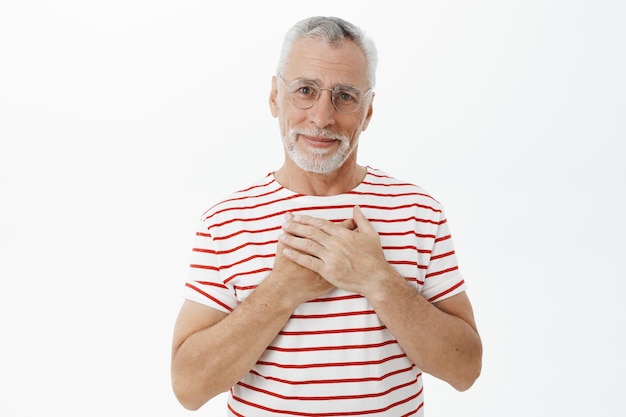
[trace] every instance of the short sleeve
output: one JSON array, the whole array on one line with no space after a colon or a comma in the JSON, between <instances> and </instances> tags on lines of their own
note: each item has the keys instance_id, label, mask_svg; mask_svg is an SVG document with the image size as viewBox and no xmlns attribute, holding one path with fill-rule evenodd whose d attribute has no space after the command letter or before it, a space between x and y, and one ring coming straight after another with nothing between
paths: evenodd
<instances>
[{"instance_id":1,"label":"short sleeve","mask_svg":"<svg viewBox=\"0 0 626 417\"><path fill-rule=\"evenodd\" d=\"M197 302L229 314L238 304L234 288L224 283L223 280L213 239L211 235L206 229L206 225L202 222L197 230L191 254L188 276L185 286L183 295L186 299Z\"/></svg>"},{"instance_id":2,"label":"short sleeve","mask_svg":"<svg viewBox=\"0 0 626 417\"><path fill-rule=\"evenodd\" d=\"M458 262L451 235L448 222L442 209L440 219L432 250L430 259L426 273L422 293L425 298L432 302L440 301L463 292L466 288L465 282L459 270Z\"/></svg>"}]
</instances>

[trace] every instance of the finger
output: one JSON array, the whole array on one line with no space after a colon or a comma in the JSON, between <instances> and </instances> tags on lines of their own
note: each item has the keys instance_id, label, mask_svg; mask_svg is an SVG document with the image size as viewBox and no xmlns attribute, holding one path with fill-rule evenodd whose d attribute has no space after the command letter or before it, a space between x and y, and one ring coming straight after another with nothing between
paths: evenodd
<instances>
[{"instance_id":1,"label":"finger","mask_svg":"<svg viewBox=\"0 0 626 417\"><path fill-rule=\"evenodd\" d=\"M289 221L282 225L282 228L284 231L292 235L304 238L315 239L319 239L324 233L317 227L310 225L298 223L294 221ZM316 238L316 234L318 235Z\"/></svg>"},{"instance_id":2,"label":"finger","mask_svg":"<svg viewBox=\"0 0 626 417\"><path fill-rule=\"evenodd\" d=\"M283 255L292 261L301 266L315 272L319 273L323 265L323 261L313 256L298 251L287 247L283 249Z\"/></svg>"},{"instance_id":3,"label":"finger","mask_svg":"<svg viewBox=\"0 0 626 417\"><path fill-rule=\"evenodd\" d=\"M302 253L316 257L321 257L324 249L324 247L313 239L300 237L289 233L285 233L278 236L279 242L285 246L298 251Z\"/></svg>"},{"instance_id":4,"label":"finger","mask_svg":"<svg viewBox=\"0 0 626 417\"><path fill-rule=\"evenodd\" d=\"M352 230L356 229L357 226L353 219L346 219L339 223L334 222L320 218L303 215L302 216L298 215L293 217L292 222L304 225L307 225L323 232L328 235L337 235L345 232L345 229ZM320 236L319 239L324 239L324 236ZM311 234L312 238L315 235ZM311 231L312 234L315 231Z\"/></svg>"},{"instance_id":5,"label":"finger","mask_svg":"<svg viewBox=\"0 0 626 417\"><path fill-rule=\"evenodd\" d=\"M332 235L335 235L337 230L345 230L345 228L323 219L307 216L294 216L292 220L285 223L282 228L287 232L293 235L311 239L322 244L327 241L327 238Z\"/></svg>"},{"instance_id":6,"label":"finger","mask_svg":"<svg viewBox=\"0 0 626 417\"><path fill-rule=\"evenodd\" d=\"M304 215L296 215L290 220L296 223L312 226L321 229L329 223L327 220L320 218Z\"/></svg>"},{"instance_id":7,"label":"finger","mask_svg":"<svg viewBox=\"0 0 626 417\"><path fill-rule=\"evenodd\" d=\"M354 220L355 219L350 218L348 219L346 219L338 223L334 223L341 227L345 228L349 230L354 230L357 226Z\"/></svg>"},{"instance_id":8,"label":"finger","mask_svg":"<svg viewBox=\"0 0 626 417\"><path fill-rule=\"evenodd\" d=\"M354 205L353 212L354 220L359 231L365 233L377 233L367 218L363 213L361 209L358 205Z\"/></svg>"}]
</instances>

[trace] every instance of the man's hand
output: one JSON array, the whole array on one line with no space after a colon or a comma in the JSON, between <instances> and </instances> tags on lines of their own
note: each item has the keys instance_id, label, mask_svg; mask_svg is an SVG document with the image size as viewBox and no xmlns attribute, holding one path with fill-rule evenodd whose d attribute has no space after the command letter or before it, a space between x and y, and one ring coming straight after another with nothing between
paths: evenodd
<instances>
[{"instance_id":1,"label":"man's hand","mask_svg":"<svg viewBox=\"0 0 626 417\"><path fill-rule=\"evenodd\" d=\"M286 247L282 242L279 242L272 273L268 279L272 280L274 285L286 285L286 290L285 295L293 299L296 306L305 302L319 297L329 292L336 287L323 278L315 271L306 268L296 263L284 254ZM293 221L294 215L288 212L286 215L287 224Z\"/></svg>"},{"instance_id":2,"label":"man's hand","mask_svg":"<svg viewBox=\"0 0 626 417\"><path fill-rule=\"evenodd\" d=\"M378 234L361 211L359 207L355 206L352 219L338 225L323 219L307 216L295 216L282 227L286 233L279 236L280 248L285 257L308 270L313 271L335 286L345 290L365 294L378 277L384 277L392 268L385 259Z\"/></svg>"}]
</instances>

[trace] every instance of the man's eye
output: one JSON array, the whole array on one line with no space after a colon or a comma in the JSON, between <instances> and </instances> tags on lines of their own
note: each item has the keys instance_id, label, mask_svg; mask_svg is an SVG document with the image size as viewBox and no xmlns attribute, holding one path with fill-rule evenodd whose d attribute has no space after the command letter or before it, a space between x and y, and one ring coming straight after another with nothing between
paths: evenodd
<instances>
[{"instance_id":1,"label":"man's eye","mask_svg":"<svg viewBox=\"0 0 626 417\"><path fill-rule=\"evenodd\" d=\"M304 86L302 87L300 87L297 92L304 95L309 95L313 93L313 90L310 88L312 87Z\"/></svg>"},{"instance_id":2,"label":"man's eye","mask_svg":"<svg viewBox=\"0 0 626 417\"><path fill-rule=\"evenodd\" d=\"M340 99L342 101L346 102L355 101L356 99L356 97L352 94L349 92L344 91L340 91L337 95L336 98Z\"/></svg>"}]
</instances>

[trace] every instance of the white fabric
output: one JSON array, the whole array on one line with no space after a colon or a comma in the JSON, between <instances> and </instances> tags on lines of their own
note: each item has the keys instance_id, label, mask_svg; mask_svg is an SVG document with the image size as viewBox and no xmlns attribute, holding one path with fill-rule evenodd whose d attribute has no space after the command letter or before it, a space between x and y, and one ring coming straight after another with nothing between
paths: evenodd
<instances>
[{"instance_id":1,"label":"white fabric","mask_svg":"<svg viewBox=\"0 0 626 417\"><path fill-rule=\"evenodd\" d=\"M433 302L455 295L465 290L442 206L419 187L398 180L370 167L363 182L350 192L338 196L322 197L299 195L280 186L271 174L249 188L235 193L206 212L203 217L193 252L189 276L184 297L227 313L236 308L271 271L285 213L303 214L338 221L351 217L354 205L358 205L379 233L386 258L424 297ZM344 416L423 416L422 371L410 362L395 339L381 322L366 299L356 294L337 289L322 298L302 304L246 377L232 388L229 400L229 416L312 416L321 415Z\"/></svg>"}]
</instances>

